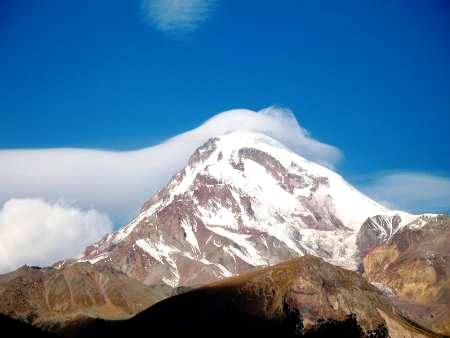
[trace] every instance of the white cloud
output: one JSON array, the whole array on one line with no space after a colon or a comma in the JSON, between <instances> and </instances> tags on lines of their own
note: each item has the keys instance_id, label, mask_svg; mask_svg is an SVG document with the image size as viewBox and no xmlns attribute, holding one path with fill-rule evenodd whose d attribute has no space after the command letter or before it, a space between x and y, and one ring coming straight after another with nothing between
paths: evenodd
<instances>
[{"instance_id":1,"label":"white cloud","mask_svg":"<svg viewBox=\"0 0 450 338\"><path fill-rule=\"evenodd\" d=\"M50 203L42 199L11 199L6 202L0 210L0 273L12 270L23 264L34 265L47 265L61 259L74 256L82 252L86 246L99 239L112 230L112 223L106 215L92 209L84 210L60 202Z\"/></svg>"},{"instance_id":2,"label":"white cloud","mask_svg":"<svg viewBox=\"0 0 450 338\"><path fill-rule=\"evenodd\" d=\"M368 184L361 188L365 193L384 204L395 208L417 213L431 212L440 213L450 211L450 178L446 177L419 173L401 172L397 173L391 173L380 175L374 179Z\"/></svg>"},{"instance_id":3,"label":"white cloud","mask_svg":"<svg viewBox=\"0 0 450 338\"><path fill-rule=\"evenodd\" d=\"M197 29L199 25L209 17L215 6L217 0L143 0L142 7L146 18L160 30L166 32L180 34L184 34L189 33Z\"/></svg>"},{"instance_id":4,"label":"white cloud","mask_svg":"<svg viewBox=\"0 0 450 338\"><path fill-rule=\"evenodd\" d=\"M79 149L6 150L0 152L0 204L11 198L40 197L55 200L62 198L69 201L74 201L79 205L86 208L94 207L107 213L117 221L126 222L146 200L158 189L164 186L173 174L185 166L189 157L195 149L212 137L238 130L263 132L277 139L308 159L332 166L340 159L340 151L334 147L315 140L302 128L289 110L271 107L258 112L241 109L227 111L215 116L197 128L178 135L158 145L134 151L120 152Z\"/></svg>"}]
</instances>

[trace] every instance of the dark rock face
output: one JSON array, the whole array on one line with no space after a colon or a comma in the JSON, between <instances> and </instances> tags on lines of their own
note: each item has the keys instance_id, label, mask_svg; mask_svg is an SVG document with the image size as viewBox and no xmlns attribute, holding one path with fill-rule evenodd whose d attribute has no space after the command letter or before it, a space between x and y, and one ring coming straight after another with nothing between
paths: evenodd
<instances>
[{"instance_id":1,"label":"dark rock face","mask_svg":"<svg viewBox=\"0 0 450 338\"><path fill-rule=\"evenodd\" d=\"M423 325L443 334L450 335L450 218L446 216L439 216L435 217L423 218L417 221L427 223L423 225L406 227L397 232L390 240L374 248L364 257L363 261L365 274L369 281L388 287L394 292L393 298L410 317Z\"/></svg>"}]
</instances>

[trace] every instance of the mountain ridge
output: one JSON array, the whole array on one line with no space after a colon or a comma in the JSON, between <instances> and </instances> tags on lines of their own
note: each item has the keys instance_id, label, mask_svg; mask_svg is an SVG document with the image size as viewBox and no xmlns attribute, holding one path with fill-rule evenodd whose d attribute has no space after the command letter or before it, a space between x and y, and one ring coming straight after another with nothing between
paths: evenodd
<instances>
[{"instance_id":1,"label":"mountain ridge","mask_svg":"<svg viewBox=\"0 0 450 338\"><path fill-rule=\"evenodd\" d=\"M386 338L388 335L393 338L424 338L428 337L445 338L419 326L401 315L385 295L366 281L360 274L334 266L315 256L303 256L279 264L225 279L161 301L148 309L125 321L113 321L95 320L85 323L77 323L62 330L63 336L78 337L122 337L127 335L138 336L151 328L151 333L160 336L183 336L208 337L212 335L222 337L328 337L332 336Z\"/></svg>"},{"instance_id":2,"label":"mountain ridge","mask_svg":"<svg viewBox=\"0 0 450 338\"><path fill-rule=\"evenodd\" d=\"M141 311L160 300L167 297L169 292L162 287L148 287L120 272L107 266L96 266L89 263L73 263L57 268L50 267L44 268L23 266L15 271L0 276L0 314L8 315L39 327L46 328L59 327L69 321L86 318L123 319L128 318Z\"/></svg>"}]
</instances>

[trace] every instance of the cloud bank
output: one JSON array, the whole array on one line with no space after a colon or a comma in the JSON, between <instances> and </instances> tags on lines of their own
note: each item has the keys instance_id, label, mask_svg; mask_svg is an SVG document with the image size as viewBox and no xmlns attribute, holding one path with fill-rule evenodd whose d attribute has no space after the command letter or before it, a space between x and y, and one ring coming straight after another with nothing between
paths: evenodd
<instances>
[{"instance_id":1,"label":"cloud bank","mask_svg":"<svg viewBox=\"0 0 450 338\"><path fill-rule=\"evenodd\" d=\"M0 273L10 271L23 264L45 266L64 258L72 257L82 252L86 246L98 240L112 229L112 223L106 215L93 210L83 210L60 202L50 203L42 199L11 199L4 204L0 211Z\"/></svg>"},{"instance_id":2,"label":"cloud bank","mask_svg":"<svg viewBox=\"0 0 450 338\"><path fill-rule=\"evenodd\" d=\"M200 24L209 18L218 0L143 0L142 7L145 17L158 29L164 32L180 34L185 34L190 33L197 29Z\"/></svg>"},{"instance_id":3,"label":"cloud bank","mask_svg":"<svg viewBox=\"0 0 450 338\"><path fill-rule=\"evenodd\" d=\"M419 173L401 172L386 174L378 177L362 188L365 193L389 207L417 213L436 212L434 213L450 212L450 178L446 177Z\"/></svg>"},{"instance_id":4,"label":"cloud bank","mask_svg":"<svg viewBox=\"0 0 450 338\"><path fill-rule=\"evenodd\" d=\"M51 200L62 199L75 202L83 208L93 208L108 213L117 223L124 223L134 216L137 210L152 194L165 185L173 174L184 167L194 150L212 137L235 131L251 131L264 133L280 141L302 156L331 167L337 163L341 155L337 148L317 141L300 125L290 110L273 107L258 112L242 109L226 111L211 118L197 128L178 135L158 145L134 151L121 152L78 149L5 150L0 152L0 204L11 198L41 197Z\"/></svg>"}]
</instances>

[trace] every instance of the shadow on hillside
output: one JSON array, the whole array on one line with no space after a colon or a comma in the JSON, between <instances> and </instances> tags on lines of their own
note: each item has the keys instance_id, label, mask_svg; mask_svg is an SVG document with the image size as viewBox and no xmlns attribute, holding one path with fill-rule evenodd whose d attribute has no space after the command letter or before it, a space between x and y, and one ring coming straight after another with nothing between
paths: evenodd
<instances>
[{"instance_id":1,"label":"shadow on hillside","mask_svg":"<svg viewBox=\"0 0 450 338\"><path fill-rule=\"evenodd\" d=\"M45 331L43 331L28 324L8 317L0 314L0 337L22 337L45 338L57 338L58 336Z\"/></svg>"},{"instance_id":2,"label":"shadow on hillside","mask_svg":"<svg viewBox=\"0 0 450 338\"><path fill-rule=\"evenodd\" d=\"M344 321L328 320L321 320L312 328L305 332L301 318L295 313L288 316L283 319L263 320L253 317L243 316L235 312L226 311L220 313L221 317L213 317L207 322L179 327L177 322L172 324L164 319L163 324L170 325L165 328L161 325L154 326L151 318L147 324L143 322L128 325L128 321L102 321L98 320L79 322L58 335L43 331L25 323L4 316L0 316L1 337L29 337L44 338L71 337L108 337L112 338L117 337L202 337L301 337L309 338L336 337L353 337L382 338L389 337L387 330L383 325L376 330L372 331L365 335L358 324L354 315L349 315Z\"/></svg>"},{"instance_id":3,"label":"shadow on hillside","mask_svg":"<svg viewBox=\"0 0 450 338\"><path fill-rule=\"evenodd\" d=\"M170 298L155 305L127 321L111 321L93 320L74 323L61 332L64 336L73 338L132 337L223 337L231 338L244 337L248 338L253 337L305 337L309 338L324 337L360 337L381 338L388 337L387 329L383 326L374 331L364 334L354 315L349 315L344 321L328 320L321 320L312 328L305 332L302 319L298 312L290 310L287 304L285 304L283 314L277 318L269 319L250 315L246 312L242 311L242 307L230 297L215 294L214 296L205 292L190 292L183 295Z\"/></svg>"}]
</instances>

